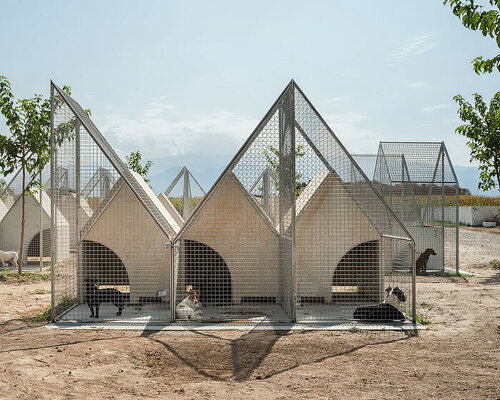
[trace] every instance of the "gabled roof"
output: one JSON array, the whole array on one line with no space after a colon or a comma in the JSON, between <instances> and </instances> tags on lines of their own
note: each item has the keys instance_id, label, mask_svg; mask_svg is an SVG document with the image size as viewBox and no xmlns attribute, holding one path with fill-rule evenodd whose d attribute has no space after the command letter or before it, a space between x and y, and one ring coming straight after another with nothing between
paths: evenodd
<instances>
[{"instance_id":1,"label":"gabled roof","mask_svg":"<svg viewBox=\"0 0 500 400\"><path fill-rule=\"evenodd\" d=\"M51 81L51 86L56 93L56 97L64 102L69 108L107 159L123 180L125 184L129 186L132 191L167 237L171 239L175 236L177 224L171 225L172 221L167 218L163 210L159 208L160 203L154 194L153 197L138 180L133 175L103 136L80 105L70 96L63 91L55 84Z\"/></svg>"},{"instance_id":2,"label":"gabled roof","mask_svg":"<svg viewBox=\"0 0 500 400\"><path fill-rule=\"evenodd\" d=\"M381 235L413 241L412 237L388 205L331 130L294 81L292 80L284 90L201 202L177 236L181 236L191 220L195 218L203 205L217 188L222 178L231 172L248 191L259 178L263 169L269 164L270 152L279 158L280 181L279 186L275 184L273 190L279 195L281 226L288 230L290 216L295 215L295 163L289 161L297 159L292 157L292 149L296 141L303 143L319 164L341 184Z\"/></svg>"},{"instance_id":3,"label":"gabled roof","mask_svg":"<svg viewBox=\"0 0 500 400\"><path fill-rule=\"evenodd\" d=\"M407 167L410 180L414 183L434 183L459 184L444 142L381 142L379 146L378 158L383 160L387 165L388 171L392 182L401 181L401 168L399 168L397 163L391 163L391 158L404 156Z\"/></svg>"}]
</instances>

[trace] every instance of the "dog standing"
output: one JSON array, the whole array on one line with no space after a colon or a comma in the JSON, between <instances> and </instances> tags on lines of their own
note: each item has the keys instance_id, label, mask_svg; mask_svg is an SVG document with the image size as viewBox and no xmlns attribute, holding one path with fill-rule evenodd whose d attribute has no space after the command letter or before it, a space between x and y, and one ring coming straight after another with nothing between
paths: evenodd
<instances>
[{"instance_id":1,"label":"dog standing","mask_svg":"<svg viewBox=\"0 0 500 400\"><path fill-rule=\"evenodd\" d=\"M188 321L193 320L191 319L201 320L203 314L201 310L196 309L199 304L199 299L200 291L191 289L189 292L189 296L180 302L176 307L176 317L179 319L184 319Z\"/></svg>"},{"instance_id":2,"label":"dog standing","mask_svg":"<svg viewBox=\"0 0 500 400\"><path fill-rule=\"evenodd\" d=\"M5 262L10 262L13 266L17 267L19 265L17 264L18 258L18 253L15 251L7 251L7 252L0 250L0 260L2 263L2 267L5 268Z\"/></svg>"},{"instance_id":3,"label":"dog standing","mask_svg":"<svg viewBox=\"0 0 500 400\"><path fill-rule=\"evenodd\" d=\"M426 274L426 267L428 262L431 255L437 255L435 251L431 248L427 248L424 252L420 254L416 261L416 270L417 274L422 273Z\"/></svg>"},{"instance_id":4,"label":"dog standing","mask_svg":"<svg viewBox=\"0 0 500 400\"><path fill-rule=\"evenodd\" d=\"M89 278L85 279L86 285L86 289L87 303L91 311L90 318L99 318L99 308L101 303L113 303L118 309L117 316L121 315L125 304L129 302L129 294L120 292L119 290L111 288L99 289L97 283L97 279Z\"/></svg>"}]
</instances>

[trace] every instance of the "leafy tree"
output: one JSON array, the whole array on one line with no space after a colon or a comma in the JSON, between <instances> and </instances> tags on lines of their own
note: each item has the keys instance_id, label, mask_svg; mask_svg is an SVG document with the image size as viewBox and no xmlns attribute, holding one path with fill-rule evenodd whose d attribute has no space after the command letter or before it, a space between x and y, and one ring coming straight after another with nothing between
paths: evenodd
<instances>
[{"instance_id":1,"label":"leafy tree","mask_svg":"<svg viewBox=\"0 0 500 400\"><path fill-rule=\"evenodd\" d=\"M131 152L129 156L126 156L126 164L128 168L136 172L143 177L145 182L149 182L150 180L146 178L147 174L148 174L149 170L153 163L152 161L147 161L144 166L141 165L142 155L139 150L135 152Z\"/></svg>"},{"instance_id":2,"label":"leafy tree","mask_svg":"<svg viewBox=\"0 0 500 400\"><path fill-rule=\"evenodd\" d=\"M6 120L6 124L10 132L10 136L0 135L0 173L6 176L21 168L22 190L21 196L22 204L21 233L19 255L18 272L22 274L22 260L24 248L25 220L25 195L36 192L43 185L38 180L39 173L50 159L50 99L45 99L40 95L36 95L32 98L15 100L10 83L5 76L0 76L0 111ZM63 89L70 94L70 88L65 86Z\"/></svg>"},{"instance_id":3,"label":"leafy tree","mask_svg":"<svg viewBox=\"0 0 500 400\"><path fill-rule=\"evenodd\" d=\"M453 14L459 18L464 26L474 31L479 30L486 37L488 36L496 40L497 45L500 49L500 0L488 0L493 8L489 10L484 10L484 7L475 3L475 0L444 0L444 5L448 4L452 7ZM472 61L474 71L478 74L487 72L490 73L496 68L500 72L500 53L490 59L484 59L480 56L476 58Z\"/></svg>"},{"instance_id":4,"label":"leafy tree","mask_svg":"<svg viewBox=\"0 0 500 400\"><path fill-rule=\"evenodd\" d=\"M264 151L264 155L267 161L267 165L271 171L271 181L273 185L278 192L279 189L279 177L280 167L279 160L280 156L279 151L275 146L269 145ZM304 177L300 172L296 172L296 187L295 191L296 199L300 194L301 189L307 185L307 183L300 180ZM296 146L295 153L295 158L303 157L307 153L304 149L304 145L300 144Z\"/></svg>"},{"instance_id":5,"label":"leafy tree","mask_svg":"<svg viewBox=\"0 0 500 400\"><path fill-rule=\"evenodd\" d=\"M497 184L500 191L500 92L497 92L492 99L489 108L478 93L474 94L474 103L473 105L468 102L460 95L455 96L454 99L459 105L458 113L460 117L466 124L459 126L456 130L456 132L468 138L467 144L471 151L471 160L477 160L480 164L479 168L480 174L480 181L477 187L484 191L495 188Z\"/></svg>"}]
</instances>

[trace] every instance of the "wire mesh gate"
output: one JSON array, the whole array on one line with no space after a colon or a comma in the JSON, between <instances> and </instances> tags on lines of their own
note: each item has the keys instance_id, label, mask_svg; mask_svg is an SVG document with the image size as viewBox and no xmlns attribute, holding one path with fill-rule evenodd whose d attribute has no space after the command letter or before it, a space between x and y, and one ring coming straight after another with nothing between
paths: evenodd
<instances>
[{"instance_id":1,"label":"wire mesh gate","mask_svg":"<svg viewBox=\"0 0 500 400\"><path fill-rule=\"evenodd\" d=\"M143 319L164 321L185 319L187 315L201 321L253 321L396 320L415 317L413 239L293 80L286 88L216 183L184 222L173 216L140 177L127 170L79 105L52 83L52 207L67 219L70 229L62 241L52 241L54 255L61 242L68 243L69 255L53 257L53 314L60 319L88 320L99 312L99 319ZM52 236L58 235L58 217L53 217ZM192 306L192 313L179 312Z\"/></svg>"}]
</instances>

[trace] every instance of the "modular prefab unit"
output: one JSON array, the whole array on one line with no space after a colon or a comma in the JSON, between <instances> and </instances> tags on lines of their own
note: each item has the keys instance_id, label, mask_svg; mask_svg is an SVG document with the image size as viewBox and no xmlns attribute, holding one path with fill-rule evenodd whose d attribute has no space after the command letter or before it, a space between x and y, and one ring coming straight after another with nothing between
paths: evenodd
<instances>
[{"instance_id":1,"label":"modular prefab unit","mask_svg":"<svg viewBox=\"0 0 500 400\"><path fill-rule=\"evenodd\" d=\"M23 254L18 257L23 266L37 266L41 268L50 265L51 249L51 212L50 199L45 190L38 187L29 189L24 196L25 219L24 230L24 243ZM0 188L0 250L20 252L22 211L22 173L19 169L7 186ZM63 218L59 218L59 232L62 234L55 239L61 241L69 230L68 222ZM69 255L69 248L61 244L58 248L59 256ZM27 172L26 181L26 187L30 186L32 177ZM42 181L44 173L36 175L36 181Z\"/></svg>"},{"instance_id":2,"label":"modular prefab unit","mask_svg":"<svg viewBox=\"0 0 500 400\"><path fill-rule=\"evenodd\" d=\"M404 295L398 307L407 317L414 318L414 244L411 236L339 141L296 84L292 80L215 184L199 204L176 237L174 248L173 281L175 288L174 304L178 304L185 298L187 288L200 289L202 319L206 321L251 320L296 321L349 320L354 318L359 307L380 307L387 294L386 289L398 287ZM382 312L378 319L392 319Z\"/></svg>"},{"instance_id":3,"label":"modular prefab unit","mask_svg":"<svg viewBox=\"0 0 500 400\"><path fill-rule=\"evenodd\" d=\"M433 249L436 255L431 255L428 261L426 269L430 272L459 272L459 184L446 148L444 142L429 143L425 142L380 142L373 181L376 186L415 240L417 257L429 248Z\"/></svg>"},{"instance_id":4,"label":"modular prefab unit","mask_svg":"<svg viewBox=\"0 0 500 400\"><path fill-rule=\"evenodd\" d=\"M65 241L71 250L70 257L60 257L57 251L58 244L53 241L54 253L52 273L53 277L53 316L57 319L85 321L98 319L103 320L170 321L171 240L180 228L141 177L127 168L101 134L77 102L52 83L51 87L52 115L51 157L52 165L52 208L62 210L52 219L53 237L60 234L58 227L63 214L69 219L70 232L65 235ZM66 179L59 179L61 171L65 171Z\"/></svg>"}]
</instances>

